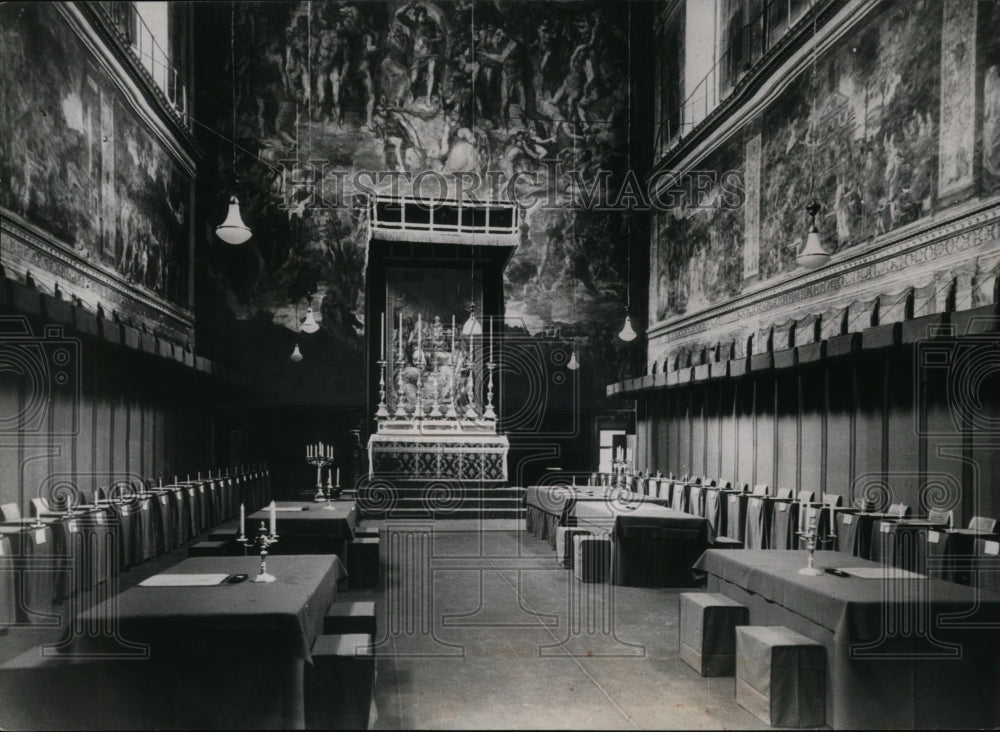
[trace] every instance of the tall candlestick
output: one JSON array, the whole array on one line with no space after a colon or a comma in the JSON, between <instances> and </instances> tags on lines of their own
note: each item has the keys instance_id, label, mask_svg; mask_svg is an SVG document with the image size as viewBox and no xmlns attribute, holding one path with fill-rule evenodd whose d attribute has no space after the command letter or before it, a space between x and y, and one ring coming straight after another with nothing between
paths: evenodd
<instances>
[{"instance_id":1,"label":"tall candlestick","mask_svg":"<svg viewBox=\"0 0 1000 732\"><path fill-rule=\"evenodd\" d=\"M380 357L383 361L385 358L385 314L384 311L381 315L380 334Z\"/></svg>"},{"instance_id":2,"label":"tall candlestick","mask_svg":"<svg viewBox=\"0 0 1000 732\"><path fill-rule=\"evenodd\" d=\"M276 506L274 501L272 500L270 504L270 535L274 536L276 533Z\"/></svg>"}]
</instances>

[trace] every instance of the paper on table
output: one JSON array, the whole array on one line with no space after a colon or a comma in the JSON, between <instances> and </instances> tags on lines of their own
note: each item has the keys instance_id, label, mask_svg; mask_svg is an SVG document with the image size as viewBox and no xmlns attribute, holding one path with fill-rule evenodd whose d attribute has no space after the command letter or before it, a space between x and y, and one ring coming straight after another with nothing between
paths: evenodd
<instances>
[{"instance_id":1,"label":"paper on table","mask_svg":"<svg viewBox=\"0 0 1000 732\"><path fill-rule=\"evenodd\" d=\"M895 567L881 566L879 567L869 567L839 568L840 572L852 576L865 579L926 579L926 576Z\"/></svg>"},{"instance_id":2,"label":"paper on table","mask_svg":"<svg viewBox=\"0 0 1000 732\"><path fill-rule=\"evenodd\" d=\"M212 586L221 584L230 575L223 573L216 573L212 574L161 574L152 576L139 583L140 586L149 587L172 587L195 586Z\"/></svg>"},{"instance_id":3,"label":"paper on table","mask_svg":"<svg viewBox=\"0 0 1000 732\"><path fill-rule=\"evenodd\" d=\"M276 506L273 511L280 512L296 512L308 510L308 507L286 507Z\"/></svg>"}]
</instances>

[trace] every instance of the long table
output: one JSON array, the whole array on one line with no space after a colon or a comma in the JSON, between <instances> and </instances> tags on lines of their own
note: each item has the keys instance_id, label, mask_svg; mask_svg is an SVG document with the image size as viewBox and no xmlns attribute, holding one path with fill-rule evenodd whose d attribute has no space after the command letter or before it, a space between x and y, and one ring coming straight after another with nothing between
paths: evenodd
<instances>
[{"instance_id":1,"label":"long table","mask_svg":"<svg viewBox=\"0 0 1000 732\"><path fill-rule=\"evenodd\" d=\"M592 501L576 502L571 511L577 525L610 532L612 541L611 583L619 585L651 587L693 586L697 583L691 572L691 566L712 542L711 530L705 518L657 505L646 503L636 498L631 501L624 500L596 502Z\"/></svg>"},{"instance_id":2,"label":"long table","mask_svg":"<svg viewBox=\"0 0 1000 732\"><path fill-rule=\"evenodd\" d=\"M335 556L268 556L268 569L277 579L271 583L245 582L207 586L133 587L111 599L80 613L76 620L78 629L111 619L117 620L116 638L105 632L98 636L78 635L63 650L77 654L110 653L124 654L145 646L149 658L144 661L109 661L108 666L131 667L130 676L145 687L137 690L150 702L144 726L234 728L246 726L300 728L304 726L304 664L309 662L313 640L321 633L324 615L335 597L337 580L343 566ZM183 560L163 574L257 574L259 557L200 557ZM116 703L114 698L101 698L101 705Z\"/></svg>"},{"instance_id":3,"label":"long table","mask_svg":"<svg viewBox=\"0 0 1000 732\"><path fill-rule=\"evenodd\" d=\"M332 553L344 557L346 544L353 541L358 519L356 501L331 501L327 510L325 503L294 501L281 501L276 503L276 529L280 540L270 548L270 552L278 554L295 554ZM269 510L264 508L246 517L246 535L251 538L257 533L260 522L269 523Z\"/></svg>"},{"instance_id":4,"label":"long table","mask_svg":"<svg viewBox=\"0 0 1000 732\"><path fill-rule=\"evenodd\" d=\"M1000 722L1000 672L997 649L1000 644L1000 595L924 577L901 579L899 570L838 552L816 552L816 565L822 568L866 568L877 573L896 572L895 579L870 579L832 575L810 576L797 573L807 560L804 551L737 551L708 550L694 566L707 575L709 591L720 592L748 606L752 625L784 625L821 643L827 648L827 724L837 729L994 727Z\"/></svg>"},{"instance_id":5,"label":"long table","mask_svg":"<svg viewBox=\"0 0 1000 732\"><path fill-rule=\"evenodd\" d=\"M579 503L593 503L602 504L611 501L640 501L644 504L666 506L670 498L639 495L622 488L594 487L577 487L565 485L536 485L526 487L526 529L540 539L548 541L551 547L555 548L557 527L571 525L571 516L573 508Z\"/></svg>"}]
</instances>

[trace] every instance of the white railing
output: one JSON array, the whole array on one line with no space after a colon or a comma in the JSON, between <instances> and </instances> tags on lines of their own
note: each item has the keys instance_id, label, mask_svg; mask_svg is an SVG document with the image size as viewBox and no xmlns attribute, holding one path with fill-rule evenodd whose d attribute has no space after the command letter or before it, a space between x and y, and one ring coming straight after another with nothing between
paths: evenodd
<instances>
[{"instance_id":1,"label":"white railing","mask_svg":"<svg viewBox=\"0 0 1000 732\"><path fill-rule=\"evenodd\" d=\"M184 75L172 62L172 56L162 49L154 34L147 25L137 10L134 2L122 0L105 0L102 5L112 23L126 41L130 49L165 97L171 108L183 119L187 120L188 102L187 84Z\"/></svg>"}]
</instances>

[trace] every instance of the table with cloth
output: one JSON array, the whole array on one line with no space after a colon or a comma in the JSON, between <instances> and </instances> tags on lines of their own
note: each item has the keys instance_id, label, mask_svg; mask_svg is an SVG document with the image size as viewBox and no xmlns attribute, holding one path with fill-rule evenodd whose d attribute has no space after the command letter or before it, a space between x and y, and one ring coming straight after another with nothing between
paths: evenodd
<instances>
[{"instance_id":1,"label":"table with cloth","mask_svg":"<svg viewBox=\"0 0 1000 732\"><path fill-rule=\"evenodd\" d=\"M326 503L290 501L276 502L276 530L280 540L269 548L271 554L308 554L325 553L336 554L342 558L346 556L346 544L354 540L354 530L359 522L356 501L330 501L331 509L325 509ZM251 538L257 535L261 521L269 527L270 509L266 507L246 517L245 526L246 535Z\"/></svg>"},{"instance_id":2,"label":"table with cloth","mask_svg":"<svg viewBox=\"0 0 1000 732\"><path fill-rule=\"evenodd\" d=\"M61 530L53 520L40 527L32 526L27 519L0 525L0 536L4 555L1 559L4 577L0 582L0 586L10 589L14 615L0 610L0 615L6 616L9 623L58 625L58 619L54 607L58 600L66 569ZM3 598L0 602L9 606L9 598Z\"/></svg>"},{"instance_id":3,"label":"table with cloth","mask_svg":"<svg viewBox=\"0 0 1000 732\"><path fill-rule=\"evenodd\" d=\"M775 499L772 503L769 544L769 548L776 549L791 549L798 545L797 533L799 529L798 521L800 504L795 500Z\"/></svg>"},{"instance_id":4,"label":"table with cloth","mask_svg":"<svg viewBox=\"0 0 1000 732\"><path fill-rule=\"evenodd\" d=\"M997 703L1000 684L998 645L1000 638L1000 593L980 593L967 587L890 568L840 552L819 551L814 557L817 568L852 569L873 573L875 578L833 575L810 576L797 573L807 563L804 551L748 550L737 552L707 550L694 567L708 575L708 592L720 592L749 607L751 625L783 625L823 644L827 650L826 723L836 729L994 727L1000 720ZM896 578L884 579L885 572L896 573Z\"/></svg>"},{"instance_id":5,"label":"table with cloth","mask_svg":"<svg viewBox=\"0 0 1000 732\"><path fill-rule=\"evenodd\" d=\"M572 516L577 526L590 529L595 533L609 532L612 538L611 583L616 585L651 587L688 587L697 584L691 573L691 566L714 540L706 518L638 500L599 501L579 501L572 507Z\"/></svg>"},{"instance_id":6,"label":"table with cloth","mask_svg":"<svg viewBox=\"0 0 1000 732\"><path fill-rule=\"evenodd\" d=\"M253 583L261 560L256 555L244 557L201 557L185 559L159 575L249 574L247 581L203 586L135 586L77 615L75 628L83 631L64 640L57 649L88 664L86 676L101 689L100 704L79 708L79 714L101 715L102 726L146 728L302 728L304 724L304 674L315 638L322 632L324 615L335 598L337 581L346 574L342 562L335 556L268 556L267 567L276 580L270 583ZM85 630L116 619L115 634L88 635Z\"/></svg>"},{"instance_id":7,"label":"table with cloth","mask_svg":"<svg viewBox=\"0 0 1000 732\"><path fill-rule=\"evenodd\" d=\"M723 491L720 496L723 502L723 510L726 514L724 536L741 542L745 540L747 502L749 496L745 493L734 491Z\"/></svg>"},{"instance_id":8,"label":"table with cloth","mask_svg":"<svg viewBox=\"0 0 1000 732\"><path fill-rule=\"evenodd\" d=\"M668 497L659 497L639 495L622 488L592 487L573 487L566 485L538 485L527 487L525 496L526 504L526 529L539 539L547 541L554 550L556 546L556 529L560 526L572 525L572 508L580 502L602 503L619 500L636 501L653 505L666 505L669 501Z\"/></svg>"}]
</instances>

